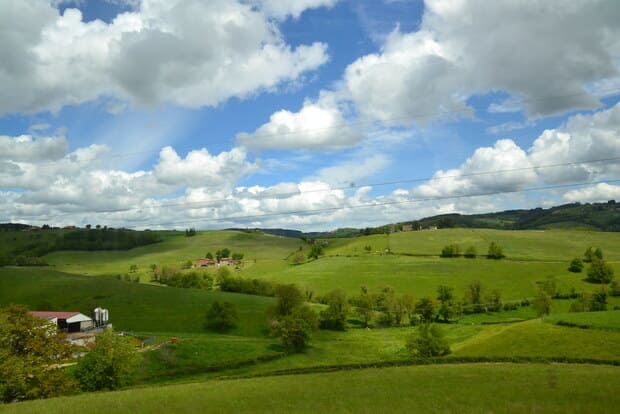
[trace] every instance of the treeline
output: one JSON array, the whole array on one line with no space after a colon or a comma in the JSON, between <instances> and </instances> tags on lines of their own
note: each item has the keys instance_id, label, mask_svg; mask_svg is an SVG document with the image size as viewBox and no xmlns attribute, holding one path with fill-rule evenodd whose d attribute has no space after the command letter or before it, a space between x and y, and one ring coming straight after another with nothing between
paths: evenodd
<instances>
[{"instance_id":1,"label":"treeline","mask_svg":"<svg viewBox=\"0 0 620 414\"><path fill-rule=\"evenodd\" d=\"M94 228L89 227L82 229L61 230L46 228L36 229L29 231L6 232L1 239L6 243L10 243L11 248L0 251L0 266L5 265L32 266L47 264L39 257L55 251L68 250L94 251L99 250L126 250L159 242L163 239L157 232L148 230L138 231L126 229L117 229L98 226Z\"/></svg>"}]
</instances>

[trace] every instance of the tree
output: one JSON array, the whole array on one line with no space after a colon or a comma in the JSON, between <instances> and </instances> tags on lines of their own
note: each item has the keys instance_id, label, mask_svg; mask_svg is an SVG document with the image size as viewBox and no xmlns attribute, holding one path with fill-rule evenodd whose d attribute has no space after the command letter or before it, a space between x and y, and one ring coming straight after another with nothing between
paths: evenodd
<instances>
[{"instance_id":1,"label":"tree","mask_svg":"<svg viewBox=\"0 0 620 414\"><path fill-rule=\"evenodd\" d=\"M52 368L54 365L71 356L75 349L66 340L66 336L58 331L55 325L43 319L32 316L24 306L13 305L0 310L0 399L4 402L9 402L39 398L44 398L76 392L78 387L76 382L66 374L64 370Z\"/></svg>"},{"instance_id":2,"label":"tree","mask_svg":"<svg viewBox=\"0 0 620 414\"><path fill-rule=\"evenodd\" d=\"M284 284L282 285L278 285L275 289L275 294L277 299L276 310L276 315L285 316L292 314L294 310L304 302L304 297L302 292L293 284Z\"/></svg>"},{"instance_id":3,"label":"tree","mask_svg":"<svg viewBox=\"0 0 620 414\"><path fill-rule=\"evenodd\" d=\"M445 322L447 322L456 315L456 307L454 301L454 295L453 293L454 289L444 285L439 285L437 292L437 299L440 303L438 311L438 317L442 319Z\"/></svg>"},{"instance_id":4,"label":"tree","mask_svg":"<svg viewBox=\"0 0 620 414\"><path fill-rule=\"evenodd\" d=\"M583 261L579 258L574 258L570 263L568 270L574 273L578 273L582 272L584 266Z\"/></svg>"},{"instance_id":5,"label":"tree","mask_svg":"<svg viewBox=\"0 0 620 414\"><path fill-rule=\"evenodd\" d=\"M310 251L308 254L308 259L318 259L319 257L320 256L324 254L323 249L323 247L319 244L313 244Z\"/></svg>"},{"instance_id":6,"label":"tree","mask_svg":"<svg viewBox=\"0 0 620 414\"><path fill-rule=\"evenodd\" d=\"M325 302L329 307L320 313L320 327L324 329L341 330L345 330L346 324L346 319L350 309L350 306L346 299L346 295L344 291L340 289L338 289L328 293L325 297Z\"/></svg>"},{"instance_id":7,"label":"tree","mask_svg":"<svg viewBox=\"0 0 620 414\"><path fill-rule=\"evenodd\" d=\"M455 244L451 244L449 245L444 246L441 252L440 257L447 258L458 257L460 254L460 247Z\"/></svg>"},{"instance_id":8,"label":"tree","mask_svg":"<svg viewBox=\"0 0 620 414\"><path fill-rule=\"evenodd\" d=\"M614 272L612 267L603 260L597 258L593 258L587 273L588 275L588 281L596 283L606 284L611 282L614 276Z\"/></svg>"},{"instance_id":9,"label":"tree","mask_svg":"<svg viewBox=\"0 0 620 414\"><path fill-rule=\"evenodd\" d=\"M205 256L205 258L212 260L214 259L214 257L212 253L211 252L207 252Z\"/></svg>"},{"instance_id":10,"label":"tree","mask_svg":"<svg viewBox=\"0 0 620 414\"><path fill-rule=\"evenodd\" d=\"M483 288L480 281L473 281L467 286L465 294L464 301L466 304L471 305L472 311L476 312L480 312L482 309L482 302Z\"/></svg>"},{"instance_id":11,"label":"tree","mask_svg":"<svg viewBox=\"0 0 620 414\"><path fill-rule=\"evenodd\" d=\"M584 253L584 257L583 261L589 263L593 261L594 259L598 259L602 260L603 258L603 253L601 249L599 248L594 249L593 247L589 247Z\"/></svg>"},{"instance_id":12,"label":"tree","mask_svg":"<svg viewBox=\"0 0 620 414\"><path fill-rule=\"evenodd\" d=\"M231 256L231 258L235 261L239 261L243 260L244 256L244 254L242 253L233 253Z\"/></svg>"},{"instance_id":13,"label":"tree","mask_svg":"<svg viewBox=\"0 0 620 414\"><path fill-rule=\"evenodd\" d=\"M369 327L369 324L373 316L375 311L376 303L370 294L362 288L362 293L358 296L351 299L351 304L356 307L356 314L363 319L365 327Z\"/></svg>"},{"instance_id":14,"label":"tree","mask_svg":"<svg viewBox=\"0 0 620 414\"><path fill-rule=\"evenodd\" d=\"M475 246L470 246L465 250L464 257L469 258L476 258L477 254L477 251Z\"/></svg>"},{"instance_id":15,"label":"tree","mask_svg":"<svg viewBox=\"0 0 620 414\"><path fill-rule=\"evenodd\" d=\"M297 251L299 252L296 252L292 259L293 264L299 265L300 264L304 263L306 259L306 257L302 251Z\"/></svg>"},{"instance_id":16,"label":"tree","mask_svg":"<svg viewBox=\"0 0 620 414\"><path fill-rule=\"evenodd\" d=\"M505 256L503 253L503 249L498 245L494 242L491 242L488 249L487 258L491 259L495 259L498 260L504 258Z\"/></svg>"},{"instance_id":17,"label":"tree","mask_svg":"<svg viewBox=\"0 0 620 414\"><path fill-rule=\"evenodd\" d=\"M435 303L432 298L427 297L423 297L416 303L415 308L415 313L419 316L423 323L429 323L434 320L436 313L436 307Z\"/></svg>"},{"instance_id":18,"label":"tree","mask_svg":"<svg viewBox=\"0 0 620 414\"><path fill-rule=\"evenodd\" d=\"M238 313L235 305L229 302L214 301L208 309L206 315L206 327L209 329L222 332L235 328L238 321Z\"/></svg>"},{"instance_id":19,"label":"tree","mask_svg":"<svg viewBox=\"0 0 620 414\"><path fill-rule=\"evenodd\" d=\"M75 374L83 390L87 391L106 390L114 390L132 383L133 376L141 360L141 356L134 347L132 339L117 334L111 329L107 329L101 334L97 336L94 348L85 356L79 360Z\"/></svg>"},{"instance_id":20,"label":"tree","mask_svg":"<svg viewBox=\"0 0 620 414\"><path fill-rule=\"evenodd\" d=\"M272 335L281 339L287 351L291 353L296 353L301 352L305 349L313 331L318 328L318 319L316 313L311 310L309 306L305 305L295 308L293 312L285 316L278 320L272 321L271 330Z\"/></svg>"},{"instance_id":21,"label":"tree","mask_svg":"<svg viewBox=\"0 0 620 414\"><path fill-rule=\"evenodd\" d=\"M406 344L406 348L412 356L425 358L443 356L448 355L451 351L449 345L445 339L442 330L436 324L424 324L419 327L419 333L409 337Z\"/></svg>"},{"instance_id":22,"label":"tree","mask_svg":"<svg viewBox=\"0 0 620 414\"><path fill-rule=\"evenodd\" d=\"M538 315L538 316L542 316L549 315L551 309L552 301L551 297L542 289L539 289L538 293L532 302L532 304Z\"/></svg>"}]
</instances>

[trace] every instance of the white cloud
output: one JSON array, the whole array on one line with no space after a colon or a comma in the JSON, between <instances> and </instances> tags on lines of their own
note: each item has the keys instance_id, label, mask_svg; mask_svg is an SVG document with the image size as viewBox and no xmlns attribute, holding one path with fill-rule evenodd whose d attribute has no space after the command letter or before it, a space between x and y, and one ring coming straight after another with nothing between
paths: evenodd
<instances>
[{"instance_id":1,"label":"white cloud","mask_svg":"<svg viewBox=\"0 0 620 414\"><path fill-rule=\"evenodd\" d=\"M616 185L612 185L605 183L600 183L594 186L569 191L563 196L564 200L571 202L602 202L610 200L620 200L620 186Z\"/></svg>"},{"instance_id":2,"label":"white cloud","mask_svg":"<svg viewBox=\"0 0 620 414\"><path fill-rule=\"evenodd\" d=\"M382 154L375 154L365 157L359 157L363 160L356 159L345 161L339 164L323 168L318 172L317 179L335 186L340 187L349 185L353 185L360 180L370 177L375 173L388 165L390 161L388 157Z\"/></svg>"},{"instance_id":3,"label":"white cloud","mask_svg":"<svg viewBox=\"0 0 620 414\"><path fill-rule=\"evenodd\" d=\"M323 7L331 7L336 4L339 0L293 0L295 1L287 0L250 0L251 3L255 4L263 10L267 15L272 16L278 19L283 19L290 15L294 18L298 18L305 10Z\"/></svg>"},{"instance_id":4,"label":"white cloud","mask_svg":"<svg viewBox=\"0 0 620 414\"><path fill-rule=\"evenodd\" d=\"M64 137L45 137L36 139L29 135L23 135L15 137L4 136L0 135L0 160L5 160L17 162L31 162L60 159L67 153L67 143Z\"/></svg>"},{"instance_id":5,"label":"white cloud","mask_svg":"<svg viewBox=\"0 0 620 414\"><path fill-rule=\"evenodd\" d=\"M161 183L172 185L195 187L219 187L223 189L230 189L241 177L257 170L257 165L247 162L245 151L237 147L228 152L223 152L217 155L212 155L205 149L190 151L185 159L181 159L172 147L166 147L161 150L159 162L154 166L154 174Z\"/></svg>"},{"instance_id":6,"label":"white cloud","mask_svg":"<svg viewBox=\"0 0 620 414\"><path fill-rule=\"evenodd\" d=\"M109 24L99 20L85 22L79 9L66 9L62 15L45 0L22 2L0 0L0 49L5 52L0 63L0 113L55 111L69 104L78 104L104 97L111 97L137 105L150 105L167 102L189 107L214 106L232 97L243 98L263 90L269 90L285 82L294 80L306 71L313 70L327 61L326 44L318 43L293 48L285 43L279 30L262 12L237 0L214 0L206 2L197 0L143 0L138 9L120 14Z\"/></svg>"},{"instance_id":7,"label":"white cloud","mask_svg":"<svg viewBox=\"0 0 620 414\"><path fill-rule=\"evenodd\" d=\"M388 36L381 52L360 57L347 68L344 77L347 91L362 115L386 122L402 124L424 123L436 118L460 116L471 112L465 101L472 95L503 91L511 95L508 100L491 106L491 110L515 110L519 107L524 109L531 118L564 112L578 108L595 108L599 106L598 98L586 91L602 81L615 83L620 77L619 63L620 59L620 11L615 0L599 1L505 1L465 0L460 1L428 0L420 31L405 33L396 30Z\"/></svg>"},{"instance_id":8,"label":"white cloud","mask_svg":"<svg viewBox=\"0 0 620 414\"><path fill-rule=\"evenodd\" d=\"M266 148L289 149L310 149L333 150L352 146L361 140L363 136L347 125L341 110L338 106L334 94L325 92L321 95L316 102L306 101L300 111L296 112L281 110L271 115L269 122L264 124L253 133L242 133L237 136L238 142L249 148L257 149Z\"/></svg>"}]
</instances>

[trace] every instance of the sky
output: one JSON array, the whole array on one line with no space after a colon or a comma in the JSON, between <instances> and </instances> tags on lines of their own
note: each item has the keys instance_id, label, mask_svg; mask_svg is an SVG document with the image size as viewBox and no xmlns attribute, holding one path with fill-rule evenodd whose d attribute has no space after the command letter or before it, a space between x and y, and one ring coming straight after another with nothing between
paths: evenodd
<instances>
[{"instance_id":1,"label":"sky","mask_svg":"<svg viewBox=\"0 0 620 414\"><path fill-rule=\"evenodd\" d=\"M402 222L443 213L476 213L620 199L620 7L616 0L295 0L0 0L0 221L59 226L90 224L141 229L183 228L276 227L314 231Z\"/></svg>"}]
</instances>

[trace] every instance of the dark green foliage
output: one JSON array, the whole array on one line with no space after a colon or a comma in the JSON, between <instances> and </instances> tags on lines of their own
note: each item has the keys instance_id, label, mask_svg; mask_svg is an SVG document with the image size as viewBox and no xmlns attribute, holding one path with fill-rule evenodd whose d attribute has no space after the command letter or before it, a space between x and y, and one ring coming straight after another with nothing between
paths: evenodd
<instances>
[{"instance_id":1,"label":"dark green foliage","mask_svg":"<svg viewBox=\"0 0 620 414\"><path fill-rule=\"evenodd\" d=\"M169 266L164 266L158 270L154 276L153 280L171 287L184 288L212 289L213 285L213 278L207 273L202 273L195 271L187 272L183 272Z\"/></svg>"},{"instance_id":2,"label":"dark green foliage","mask_svg":"<svg viewBox=\"0 0 620 414\"><path fill-rule=\"evenodd\" d=\"M58 333L55 325L43 319L32 316L25 307L14 305L0 310L0 400L5 403L38 398L43 398L72 393L77 390L77 384L60 369L49 369L50 365L58 363L67 358L73 353L74 349L66 340L65 334Z\"/></svg>"},{"instance_id":3,"label":"dark green foliage","mask_svg":"<svg viewBox=\"0 0 620 414\"><path fill-rule=\"evenodd\" d=\"M596 283L606 284L611 282L614 276L614 271L612 267L603 260L597 258L593 258L587 273L588 275L587 280L591 282Z\"/></svg>"},{"instance_id":4,"label":"dark green foliage","mask_svg":"<svg viewBox=\"0 0 620 414\"><path fill-rule=\"evenodd\" d=\"M211 252L207 252L205 256L205 258L212 260L214 259L214 257L212 253Z\"/></svg>"},{"instance_id":5,"label":"dark green foliage","mask_svg":"<svg viewBox=\"0 0 620 414\"><path fill-rule=\"evenodd\" d=\"M465 250L464 257L469 258L476 258L477 254L477 251L475 246L470 246Z\"/></svg>"},{"instance_id":6,"label":"dark green foliage","mask_svg":"<svg viewBox=\"0 0 620 414\"><path fill-rule=\"evenodd\" d=\"M444 322L448 322L456 316L459 312L459 307L455 300L453 292L454 292L454 289L444 285L439 285L437 292L437 299L440 303L438 311L438 317Z\"/></svg>"},{"instance_id":7,"label":"dark green foliage","mask_svg":"<svg viewBox=\"0 0 620 414\"><path fill-rule=\"evenodd\" d=\"M432 322L435 318L436 314L436 304L434 300L428 297L423 297L416 303L414 311L416 315L418 315L420 320L424 323L428 323Z\"/></svg>"},{"instance_id":8,"label":"dark green foliage","mask_svg":"<svg viewBox=\"0 0 620 414\"><path fill-rule=\"evenodd\" d=\"M483 309L482 305L483 293L483 288L480 281L474 281L468 285L465 292L464 301L466 305L464 310L466 313L477 312L481 312Z\"/></svg>"},{"instance_id":9,"label":"dark green foliage","mask_svg":"<svg viewBox=\"0 0 620 414\"><path fill-rule=\"evenodd\" d=\"M50 251L59 250L125 250L140 246L156 243L161 241L160 236L155 232L147 231L134 231L125 229L121 229L99 228L101 229L80 229L59 233L54 246L50 246Z\"/></svg>"},{"instance_id":10,"label":"dark green foliage","mask_svg":"<svg viewBox=\"0 0 620 414\"><path fill-rule=\"evenodd\" d=\"M568 270L574 273L578 273L582 272L584 266L583 261L579 258L574 258L570 263Z\"/></svg>"},{"instance_id":11,"label":"dark green foliage","mask_svg":"<svg viewBox=\"0 0 620 414\"><path fill-rule=\"evenodd\" d=\"M592 247L589 247L584 253L584 257L583 261L587 263L589 263L596 259L602 260L603 258L603 254L602 250L598 247L596 249Z\"/></svg>"},{"instance_id":12,"label":"dark green foliage","mask_svg":"<svg viewBox=\"0 0 620 414\"><path fill-rule=\"evenodd\" d=\"M208 329L223 332L235 328L238 322L238 314L236 306L229 302L214 301L208 309L206 315L206 322L205 324Z\"/></svg>"},{"instance_id":13,"label":"dark green foliage","mask_svg":"<svg viewBox=\"0 0 620 414\"><path fill-rule=\"evenodd\" d=\"M48 266L48 264L45 259L44 259L40 257L34 257L20 255L16 257L14 261L15 265L20 266Z\"/></svg>"},{"instance_id":14,"label":"dark green foliage","mask_svg":"<svg viewBox=\"0 0 620 414\"><path fill-rule=\"evenodd\" d=\"M274 290L277 299L276 310L275 309L277 315L284 316L289 315L304 302L304 298L303 294L295 284L285 284L276 286Z\"/></svg>"},{"instance_id":15,"label":"dark green foliage","mask_svg":"<svg viewBox=\"0 0 620 414\"><path fill-rule=\"evenodd\" d=\"M346 294L343 290L337 289L325 295L323 302L328 305L328 308L320 312L320 326L322 329L341 330L345 330L346 324L346 319L350 309L350 306L346 298Z\"/></svg>"},{"instance_id":16,"label":"dark green foliage","mask_svg":"<svg viewBox=\"0 0 620 414\"><path fill-rule=\"evenodd\" d=\"M236 261L240 261L244 258L244 254L242 253L233 253L231 256L232 259Z\"/></svg>"},{"instance_id":17,"label":"dark green foliage","mask_svg":"<svg viewBox=\"0 0 620 414\"><path fill-rule=\"evenodd\" d=\"M118 335L110 328L97 336L94 348L85 356L80 359L74 374L80 383L82 389L86 391L109 390L117 389L132 383L134 375L141 360L141 356L134 346L131 338Z\"/></svg>"},{"instance_id":18,"label":"dark green foliage","mask_svg":"<svg viewBox=\"0 0 620 414\"><path fill-rule=\"evenodd\" d=\"M413 335L407 339L406 347L410 354L414 357L428 358L433 357L439 357L447 355L451 352L448 343L445 339L442 331L438 325L426 323L419 327L419 331L417 335Z\"/></svg>"},{"instance_id":19,"label":"dark green foliage","mask_svg":"<svg viewBox=\"0 0 620 414\"><path fill-rule=\"evenodd\" d=\"M270 281L261 279L252 279L232 276L227 267L221 267L217 269L216 278L218 284L221 291L228 292L244 293L245 294L265 296L275 296L275 289L278 285Z\"/></svg>"},{"instance_id":20,"label":"dark green foliage","mask_svg":"<svg viewBox=\"0 0 620 414\"><path fill-rule=\"evenodd\" d=\"M195 228L190 228L185 230L185 236L188 237L192 237L196 235L196 231Z\"/></svg>"},{"instance_id":21,"label":"dark green foliage","mask_svg":"<svg viewBox=\"0 0 620 414\"><path fill-rule=\"evenodd\" d=\"M489 246L487 254L487 258L491 259L495 259L498 260L504 258L505 256L503 253L503 249L498 245L494 242L491 242Z\"/></svg>"},{"instance_id":22,"label":"dark green foliage","mask_svg":"<svg viewBox=\"0 0 620 414\"><path fill-rule=\"evenodd\" d=\"M361 294L357 296L350 299L350 303L355 307L356 314L363 319L365 327L369 327L370 322L375 312L376 306L376 302L372 296L366 290L362 288Z\"/></svg>"},{"instance_id":23,"label":"dark green foliage","mask_svg":"<svg viewBox=\"0 0 620 414\"><path fill-rule=\"evenodd\" d=\"M441 252L440 257L447 258L457 257L460 256L460 247L455 244L445 245Z\"/></svg>"},{"instance_id":24,"label":"dark green foliage","mask_svg":"<svg viewBox=\"0 0 620 414\"><path fill-rule=\"evenodd\" d=\"M318 319L316 313L310 309L307 305L303 305L296 308L289 314L277 320L272 321L271 328L271 333L273 336L281 339L288 353L296 353L301 352L305 349L313 331L318 328Z\"/></svg>"},{"instance_id":25,"label":"dark green foliage","mask_svg":"<svg viewBox=\"0 0 620 414\"><path fill-rule=\"evenodd\" d=\"M230 249L226 248L224 248L216 251L215 256L216 259L219 263L223 258L227 258L229 257L231 253Z\"/></svg>"},{"instance_id":26,"label":"dark green foliage","mask_svg":"<svg viewBox=\"0 0 620 414\"><path fill-rule=\"evenodd\" d=\"M323 249L323 247L319 244L314 243L316 244L312 245L311 249L307 256L310 259L317 259L324 254Z\"/></svg>"},{"instance_id":27,"label":"dark green foliage","mask_svg":"<svg viewBox=\"0 0 620 414\"><path fill-rule=\"evenodd\" d=\"M549 315L551 308L552 302L552 298L544 290L540 289L532 302L532 305L536 311L539 316L544 316Z\"/></svg>"}]
</instances>

